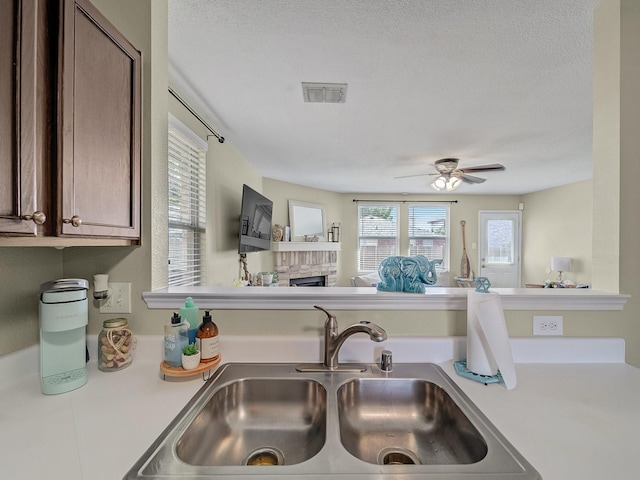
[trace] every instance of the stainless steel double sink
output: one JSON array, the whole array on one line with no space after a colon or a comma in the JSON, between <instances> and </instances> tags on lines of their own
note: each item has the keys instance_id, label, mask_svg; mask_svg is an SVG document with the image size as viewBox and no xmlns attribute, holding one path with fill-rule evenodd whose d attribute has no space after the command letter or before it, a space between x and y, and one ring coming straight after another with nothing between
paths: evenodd
<instances>
[{"instance_id":1,"label":"stainless steel double sink","mask_svg":"<svg viewBox=\"0 0 640 480\"><path fill-rule=\"evenodd\" d=\"M440 480L466 479L534 480L542 478L487 419L439 366L431 364L395 364L392 372L381 372L376 365L369 365L363 373L319 372L299 373L294 364L226 364L219 368L126 475L125 479L179 479L200 478L246 480L259 476L266 479L299 478L312 477L316 480L343 478L364 479L419 479Z\"/></svg>"}]
</instances>

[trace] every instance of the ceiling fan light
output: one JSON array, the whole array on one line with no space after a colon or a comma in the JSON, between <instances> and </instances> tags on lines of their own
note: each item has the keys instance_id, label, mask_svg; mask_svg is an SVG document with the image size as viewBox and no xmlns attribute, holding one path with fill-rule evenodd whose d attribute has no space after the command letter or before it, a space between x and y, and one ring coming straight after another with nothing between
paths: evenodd
<instances>
[{"instance_id":1,"label":"ceiling fan light","mask_svg":"<svg viewBox=\"0 0 640 480\"><path fill-rule=\"evenodd\" d=\"M440 176L435 179L435 180L431 185L432 188L437 191L440 191L446 188L447 184L447 180L444 176Z\"/></svg>"},{"instance_id":2,"label":"ceiling fan light","mask_svg":"<svg viewBox=\"0 0 640 480\"><path fill-rule=\"evenodd\" d=\"M462 182L460 178L454 177L449 177L451 178L447 179L445 187L447 192L448 191L453 191L457 189L460 185Z\"/></svg>"}]
</instances>

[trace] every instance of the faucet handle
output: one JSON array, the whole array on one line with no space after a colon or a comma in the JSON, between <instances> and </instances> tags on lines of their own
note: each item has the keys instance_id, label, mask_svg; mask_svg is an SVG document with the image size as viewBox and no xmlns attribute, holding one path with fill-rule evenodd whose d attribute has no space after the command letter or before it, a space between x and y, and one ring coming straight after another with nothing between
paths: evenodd
<instances>
[{"instance_id":1,"label":"faucet handle","mask_svg":"<svg viewBox=\"0 0 640 480\"><path fill-rule=\"evenodd\" d=\"M386 372L391 372L393 367L392 358L392 352L388 350L383 350L381 354L381 358L380 367L381 371Z\"/></svg>"}]
</instances>

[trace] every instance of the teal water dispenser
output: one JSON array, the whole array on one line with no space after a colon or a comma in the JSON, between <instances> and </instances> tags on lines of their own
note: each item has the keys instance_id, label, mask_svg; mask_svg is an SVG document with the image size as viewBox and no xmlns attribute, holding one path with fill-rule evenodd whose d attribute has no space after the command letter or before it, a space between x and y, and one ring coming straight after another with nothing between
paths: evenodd
<instances>
[{"instance_id":1,"label":"teal water dispenser","mask_svg":"<svg viewBox=\"0 0 640 480\"><path fill-rule=\"evenodd\" d=\"M88 304L87 293L89 286L88 281L83 279L61 279L42 284L40 290L39 312L40 328L40 366L41 390L43 394L59 394L76 389L87 383L86 354L86 328L88 321Z\"/></svg>"}]
</instances>

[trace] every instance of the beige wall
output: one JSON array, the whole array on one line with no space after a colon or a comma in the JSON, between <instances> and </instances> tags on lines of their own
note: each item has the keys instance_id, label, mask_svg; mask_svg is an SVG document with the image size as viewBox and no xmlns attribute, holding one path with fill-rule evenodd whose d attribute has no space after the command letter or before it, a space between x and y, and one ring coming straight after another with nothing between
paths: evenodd
<instances>
[{"instance_id":1,"label":"beige wall","mask_svg":"<svg viewBox=\"0 0 640 480\"><path fill-rule=\"evenodd\" d=\"M71 248L61 251L50 248L0 248L0 289L0 355L38 342L37 295L40 283L65 276L89 278L95 273L110 273L112 281L131 281L133 286L133 313L127 316L134 331L140 334L160 334L171 313L163 310L149 311L141 298L141 293L163 285L166 269L162 262L166 255L166 222L158 212L166 211L166 130L168 110L166 40L167 3L159 0L95 0L96 5L143 51L144 85L143 171L143 246L137 247L97 248L93 247ZM629 362L640 366L640 307L634 297L640 296L638 238L636 205L640 204L640 191L635 184L638 153L637 142L640 123L637 118L639 89L632 89L640 80L634 77L639 59L629 59L634 50L623 50L623 59L631 64L631 72L622 85L622 94L628 95L627 108L618 118L627 125L620 131L623 166L619 222L623 224L620 230L620 290L635 295L623 312L507 312L509 333L515 336L530 335L532 314L559 314L564 316L565 334L571 336L622 336L627 341ZM213 223L207 250L211 267L207 273L211 285L227 285L239 275L235 239L240 208L239 188L244 181L277 201L273 220L283 221L286 212L284 199L298 197L309 190L296 186L278 191L281 182L261 178L234 149L231 140L227 143L209 142L209 167L213 172L208 189ZM316 311L261 311L245 310L213 312L223 334L317 334L324 318ZM341 326L350 321L369 319L382 324L391 335L463 335L466 331L465 312L364 312L337 312ZM468 242L477 237L477 209L517 209L520 198L459 196L461 203L452 207L453 240L451 261L455 270L462 247L455 229L461 219L468 220ZM327 221L342 221L344 243L340 261L345 276L349 275L355 252L354 226L347 229L346 220L356 207L351 200L356 196L325 193L320 198L331 207ZM594 210L611 207L618 200L605 198L601 181L594 179ZM112 316L99 314L95 303L90 308L89 334L97 334L103 320ZM266 268L271 261L268 253L250 255L250 269L254 272ZM525 199L524 224L534 219L535 206L542 199L532 197ZM595 214L593 227L594 237L600 226L601 214ZM605 98L595 103L595 109L606 109ZM531 274L537 279L539 267L533 265ZM471 251L472 263L477 266L477 256ZM606 122L594 119L595 128ZM557 198L568 198L559 190ZM593 276L599 275L594 265ZM630 21L639 17L630 15Z\"/></svg>"},{"instance_id":2,"label":"beige wall","mask_svg":"<svg viewBox=\"0 0 640 480\"><path fill-rule=\"evenodd\" d=\"M358 205L353 199L364 200L401 201L407 203L400 203L400 254L405 256L408 252L408 238L406 233L408 229L408 207L413 202L423 200L447 202L457 200L457 203L452 203L450 209L450 234L451 240L449 256L449 267L453 277L461 275L460 262L462 255L462 237L460 220L465 220L467 251L471 264L471 268L477 275L479 271L477 249L473 246L478 244L478 210L517 210L521 196L479 195L454 194L450 195L390 195L344 194L343 199L343 209L345 218L354 220L343 224L343 271L340 276L343 281L342 285L348 285L348 279L357 274L357 216Z\"/></svg>"},{"instance_id":3,"label":"beige wall","mask_svg":"<svg viewBox=\"0 0 640 480\"><path fill-rule=\"evenodd\" d=\"M478 241L478 210L517 210L521 197L514 195L510 196L466 195L402 195L337 193L265 178L263 182L264 189L263 193L274 202L274 211L273 222L283 225L289 225L288 200L298 200L323 204L325 211L325 223L329 225L334 222L341 222L341 250L338 255L338 286L349 286L351 277L357 275L357 215L358 203L352 200L378 200L391 203L398 203L400 216L400 254L406 255L408 251L407 224L408 208L411 203L425 200L447 202L457 200L451 207L450 214L451 228L450 232L451 238L450 267L453 275L459 275L462 246L460 220L467 220L466 230L468 253L474 271L478 271L477 250L471 246ZM272 264L265 264L272 269Z\"/></svg>"},{"instance_id":4,"label":"beige wall","mask_svg":"<svg viewBox=\"0 0 640 480\"><path fill-rule=\"evenodd\" d=\"M213 220L213 231L207 230L208 241L207 262L207 284L215 286L229 286L241 277L238 249L238 240L240 220L243 182L260 193L263 189L261 177L234 148L229 141L222 144L209 142L210 147L213 151L213 162L208 165L214 175L209 175L207 180L208 210L208 217ZM249 272L254 273L267 270L266 264L270 258L270 252L247 253L247 261ZM214 200L212 206L210 200Z\"/></svg>"},{"instance_id":5,"label":"beige wall","mask_svg":"<svg viewBox=\"0 0 640 480\"><path fill-rule=\"evenodd\" d=\"M636 0L622 0L621 5L621 70L620 83L621 87L620 138L620 214L619 218L620 232L620 292L632 294L632 298L626 309L625 320L620 331L624 337L629 339L627 358L636 365L640 365L640 287L640 225L638 209L640 202L640 190L638 183L640 175L640 87L640 26L640 3Z\"/></svg>"},{"instance_id":6,"label":"beige wall","mask_svg":"<svg viewBox=\"0 0 640 480\"><path fill-rule=\"evenodd\" d=\"M268 178L263 178L263 194L274 202L272 223L284 226L290 225L289 218L288 201L293 200L321 204L323 204L325 228L336 222L341 222L343 226L348 219L344 215L341 195L337 193L276 180ZM345 264L343 252L338 252L338 271L337 286L347 286L342 278ZM267 255L264 271L274 271L274 255ZM328 241L325 236L324 241Z\"/></svg>"},{"instance_id":7,"label":"beige wall","mask_svg":"<svg viewBox=\"0 0 640 480\"><path fill-rule=\"evenodd\" d=\"M357 203L352 200L380 200L384 202L399 202L401 222L401 254L405 254L408 244L406 223L408 207L412 202L423 200L447 202L457 200L451 207L451 236L450 269L454 276L459 275L462 246L460 220L466 220L467 248L473 271L479 271L477 249L473 245L478 243L478 210L518 210L520 202L524 204L523 219L523 283L543 283L546 278L555 278L555 273L549 271L551 256L570 256L574 261L574 271L564 277L579 283L591 284L592 180L583 181L522 196L452 195L420 195L342 194L264 178L263 183L263 193L274 202L273 224L288 225L288 201L292 199L324 204L326 223L341 222L341 250L338 256L339 261L338 286L348 286L350 277L357 275ZM273 257L267 256L264 260L264 268L270 271L273 267Z\"/></svg>"},{"instance_id":8,"label":"beige wall","mask_svg":"<svg viewBox=\"0 0 640 480\"><path fill-rule=\"evenodd\" d=\"M534 193L523 196L524 209L523 214L523 250L522 273L523 283L541 284L546 279L556 280L557 272L549 272L551 256L564 256L572 258L572 271L562 276L564 278L579 283L591 284L592 242L592 215L593 181L587 180Z\"/></svg>"},{"instance_id":9,"label":"beige wall","mask_svg":"<svg viewBox=\"0 0 640 480\"><path fill-rule=\"evenodd\" d=\"M237 252L242 193L242 187L244 183L258 191L262 191L262 178L235 149L229 141L221 144L216 137L179 102L170 94L169 99L169 111L197 135L208 143L206 162L207 168L207 225L214 225L207 232L205 256L206 260L205 283L211 286L231 286L241 275L241 267ZM253 273L265 270L263 264L269 253L248 253L248 263ZM154 209L153 213L155 221L166 223L166 209ZM153 258L158 267L164 267L161 254ZM162 285L154 285L154 289L166 287L166 281Z\"/></svg>"},{"instance_id":10,"label":"beige wall","mask_svg":"<svg viewBox=\"0 0 640 480\"><path fill-rule=\"evenodd\" d=\"M63 277L63 252L54 248L40 247L27 248L9 247L0 247L0 355L38 343L39 339L38 312L38 296L40 284L55 279Z\"/></svg>"},{"instance_id":11,"label":"beige wall","mask_svg":"<svg viewBox=\"0 0 640 480\"><path fill-rule=\"evenodd\" d=\"M621 321L611 324L612 334L621 335L627 340L627 361L640 366L640 252L637 245L640 234L640 223L638 219L640 164L640 57L640 3L636 0L603 0L595 9L594 92L594 149L594 198L593 269L594 285L633 296L626 306Z\"/></svg>"}]
</instances>

